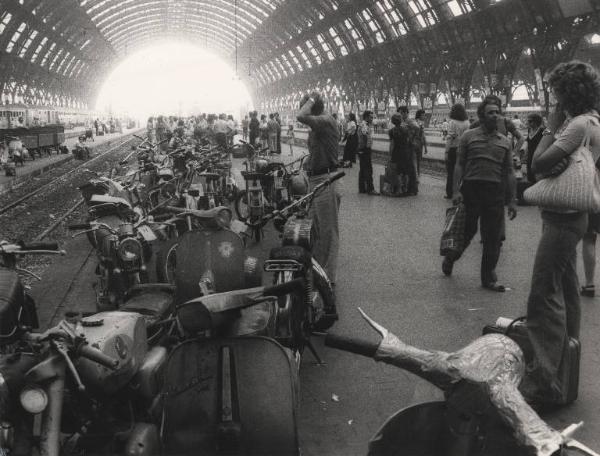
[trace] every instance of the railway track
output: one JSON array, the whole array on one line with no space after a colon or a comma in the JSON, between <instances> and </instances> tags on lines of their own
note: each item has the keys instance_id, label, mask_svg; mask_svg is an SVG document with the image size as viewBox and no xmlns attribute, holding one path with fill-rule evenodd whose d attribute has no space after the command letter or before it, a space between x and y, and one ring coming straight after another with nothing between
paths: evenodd
<instances>
[{"instance_id":1,"label":"railway track","mask_svg":"<svg viewBox=\"0 0 600 456\"><path fill-rule=\"evenodd\" d=\"M120 148L124 145L132 140L134 138L129 138L121 143L82 163L76 167L62 174L49 182L26 194L20 197L6 205L0 208L0 215L4 214L16 207L26 202L34 196L60 182L67 177L76 172L86 168L91 164L106 156L108 154Z\"/></svg>"}]
</instances>

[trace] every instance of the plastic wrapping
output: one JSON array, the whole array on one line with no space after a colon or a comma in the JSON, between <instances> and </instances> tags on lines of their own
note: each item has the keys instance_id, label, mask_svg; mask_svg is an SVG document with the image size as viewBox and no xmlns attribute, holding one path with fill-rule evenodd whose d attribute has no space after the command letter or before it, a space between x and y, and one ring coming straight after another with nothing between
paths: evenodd
<instances>
[{"instance_id":1,"label":"plastic wrapping","mask_svg":"<svg viewBox=\"0 0 600 456\"><path fill-rule=\"evenodd\" d=\"M447 392L458 382L463 380L477 385L483 389L502 418L514 430L516 439L525 446L534 447L538 456L549 456L558 450L563 441L561 434L547 425L525 401L518 389L524 373L524 364L522 351L514 341L504 335L492 334L481 337L457 352L451 353L423 350L406 344L391 333L386 333L375 356L376 360L385 362L409 371L423 378Z\"/></svg>"}]
</instances>

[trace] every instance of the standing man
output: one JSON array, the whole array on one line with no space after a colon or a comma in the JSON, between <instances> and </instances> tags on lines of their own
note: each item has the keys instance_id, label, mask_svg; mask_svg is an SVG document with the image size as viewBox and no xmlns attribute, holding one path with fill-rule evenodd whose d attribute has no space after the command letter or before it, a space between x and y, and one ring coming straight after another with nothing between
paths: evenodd
<instances>
[{"instance_id":1,"label":"standing man","mask_svg":"<svg viewBox=\"0 0 600 456\"><path fill-rule=\"evenodd\" d=\"M423 155L427 155L427 146L425 134L425 110L420 109L415 112L415 122L417 130L414 140L417 180L420 176L420 165Z\"/></svg>"},{"instance_id":2,"label":"standing man","mask_svg":"<svg viewBox=\"0 0 600 456\"><path fill-rule=\"evenodd\" d=\"M373 132L373 113L369 109L363 112L363 120L358 128L358 148L357 152L359 157L359 166L360 164L358 181L359 187L359 193L365 193L371 195L379 195L379 193L375 191L373 183L373 173L371 157L372 152Z\"/></svg>"},{"instance_id":3,"label":"standing man","mask_svg":"<svg viewBox=\"0 0 600 456\"><path fill-rule=\"evenodd\" d=\"M277 141L280 136L280 126L275 117L275 114L271 113L269 116L269 120L267 123L268 145L270 154L274 154L278 153L278 141Z\"/></svg>"},{"instance_id":4,"label":"standing man","mask_svg":"<svg viewBox=\"0 0 600 456\"><path fill-rule=\"evenodd\" d=\"M273 114L276 121L278 124L277 137L276 142L277 140L277 154L281 155L281 121L280 116L278 112L277 112Z\"/></svg>"},{"instance_id":5,"label":"standing man","mask_svg":"<svg viewBox=\"0 0 600 456\"><path fill-rule=\"evenodd\" d=\"M243 120L242 121L242 125L243 141L247 141L248 139L248 133L249 123L248 116L245 116Z\"/></svg>"},{"instance_id":6,"label":"standing man","mask_svg":"<svg viewBox=\"0 0 600 456\"><path fill-rule=\"evenodd\" d=\"M498 283L495 269L500 255L502 231L504 216L505 191L504 182L508 183L510 198L508 205L508 213L511 220L516 217L516 206L515 202L516 182L513 170L511 146L507 138L498 132L497 121L501 115L499 107L492 100L486 99L478 106L477 112L480 122L480 126L465 132L461 137L458 147L454 178L453 200L455 204L464 202L466 210L465 233L465 249L477 231L479 220L483 249L481 264L481 281L483 288L503 293L507 287ZM460 258L461 254L445 257L441 268L445 275L451 275L454 262Z\"/></svg>"},{"instance_id":7,"label":"standing man","mask_svg":"<svg viewBox=\"0 0 600 456\"><path fill-rule=\"evenodd\" d=\"M324 113L324 102L319 92L313 92L309 95L305 95L300 102L300 110L297 116L297 121L310 127L308 142L309 158L306 165L311 190L337 170L338 166L338 145L340 138L336 121L331 115ZM325 270L331 282L335 285L339 242L338 212L341 200L341 195L338 189L338 180L328 188L318 194L313 201L310 214L319 230L319 234L315 242L314 255L316 259Z\"/></svg>"},{"instance_id":8,"label":"standing man","mask_svg":"<svg viewBox=\"0 0 600 456\"><path fill-rule=\"evenodd\" d=\"M401 117L401 124L406 131L406 139L407 149L405 159L404 173L407 175L407 186L405 196L416 196L418 192L417 162L415 157L416 153L416 139L419 129L418 124L413 120L409 119L409 111L407 106L400 106L397 110Z\"/></svg>"},{"instance_id":9,"label":"standing man","mask_svg":"<svg viewBox=\"0 0 600 456\"><path fill-rule=\"evenodd\" d=\"M257 117L258 116L257 111L250 112L249 131L249 143L253 146L255 146L260 134L260 125L259 121Z\"/></svg>"}]
</instances>

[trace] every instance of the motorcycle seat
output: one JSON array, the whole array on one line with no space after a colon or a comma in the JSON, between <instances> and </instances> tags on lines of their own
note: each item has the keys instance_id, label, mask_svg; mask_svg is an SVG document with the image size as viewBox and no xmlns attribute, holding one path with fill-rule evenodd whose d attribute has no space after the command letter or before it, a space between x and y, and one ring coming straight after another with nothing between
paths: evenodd
<instances>
[{"instance_id":1,"label":"motorcycle seat","mask_svg":"<svg viewBox=\"0 0 600 456\"><path fill-rule=\"evenodd\" d=\"M140 314L145 318L147 327L167 317L173 306L174 300L174 287L169 284L143 284L133 287L128 293L128 298L120 310L128 312L135 312Z\"/></svg>"},{"instance_id":2,"label":"motorcycle seat","mask_svg":"<svg viewBox=\"0 0 600 456\"><path fill-rule=\"evenodd\" d=\"M124 205L131 208L131 204L125 199L120 197L115 197L107 195L100 195L96 194L91 197L90 202L100 204L110 203Z\"/></svg>"}]
</instances>

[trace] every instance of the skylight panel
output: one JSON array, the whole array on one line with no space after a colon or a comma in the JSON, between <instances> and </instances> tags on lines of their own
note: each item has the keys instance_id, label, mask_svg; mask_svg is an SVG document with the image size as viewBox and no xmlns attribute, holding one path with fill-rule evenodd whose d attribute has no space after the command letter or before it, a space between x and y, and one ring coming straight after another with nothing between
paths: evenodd
<instances>
[{"instance_id":1,"label":"skylight panel","mask_svg":"<svg viewBox=\"0 0 600 456\"><path fill-rule=\"evenodd\" d=\"M303 71L303 68L299 60L292 50L288 50L288 54L292 61L296 66L298 71Z\"/></svg>"},{"instance_id":2,"label":"skylight panel","mask_svg":"<svg viewBox=\"0 0 600 456\"><path fill-rule=\"evenodd\" d=\"M6 52L9 53L11 52L16 44L22 33L26 27L26 24L27 23L23 22L14 33L11 39L6 48Z\"/></svg>"},{"instance_id":3,"label":"skylight panel","mask_svg":"<svg viewBox=\"0 0 600 456\"><path fill-rule=\"evenodd\" d=\"M56 69L56 72L59 73L61 72L61 68L63 68L63 67L68 60L70 56L70 52L66 51L66 52L63 58L59 64Z\"/></svg>"},{"instance_id":4,"label":"skylight panel","mask_svg":"<svg viewBox=\"0 0 600 456\"><path fill-rule=\"evenodd\" d=\"M317 63L317 64L321 64L323 62L319 53L315 48L310 40L307 40L306 43L307 48L309 52L315 59Z\"/></svg>"},{"instance_id":5,"label":"skylight panel","mask_svg":"<svg viewBox=\"0 0 600 456\"><path fill-rule=\"evenodd\" d=\"M53 68L56 63L58 58L63 54L64 50L62 49L60 49L55 55L50 64L49 67L50 71Z\"/></svg>"},{"instance_id":6,"label":"skylight panel","mask_svg":"<svg viewBox=\"0 0 600 456\"><path fill-rule=\"evenodd\" d=\"M408 3L419 23L423 28L436 24L439 20L436 14L428 0L409 0Z\"/></svg>"},{"instance_id":7,"label":"skylight panel","mask_svg":"<svg viewBox=\"0 0 600 456\"><path fill-rule=\"evenodd\" d=\"M0 35L3 33L6 27L10 21L12 17L11 13L5 12L2 16L1 20L0 21Z\"/></svg>"},{"instance_id":8,"label":"skylight panel","mask_svg":"<svg viewBox=\"0 0 600 456\"><path fill-rule=\"evenodd\" d=\"M24 44L20 52L19 53L19 57L23 58L32 42L36 37L39 33L35 30L30 33L30 34L28 38Z\"/></svg>"},{"instance_id":9,"label":"skylight panel","mask_svg":"<svg viewBox=\"0 0 600 456\"><path fill-rule=\"evenodd\" d=\"M32 64L33 63L36 61L39 54L42 49L45 45L48 40L48 38L46 37L44 37L36 49L31 59Z\"/></svg>"},{"instance_id":10,"label":"skylight panel","mask_svg":"<svg viewBox=\"0 0 600 456\"><path fill-rule=\"evenodd\" d=\"M350 35L355 41L356 45L359 50L363 50L365 48L365 44L362 38L357 31L354 25L350 19L345 19L344 24Z\"/></svg>"},{"instance_id":11,"label":"skylight panel","mask_svg":"<svg viewBox=\"0 0 600 456\"><path fill-rule=\"evenodd\" d=\"M56 47L56 43L52 43L50 47L46 53L40 65L43 66L44 66L51 53L54 49Z\"/></svg>"},{"instance_id":12,"label":"skylight panel","mask_svg":"<svg viewBox=\"0 0 600 456\"><path fill-rule=\"evenodd\" d=\"M303 59L306 65L309 69L312 68L312 64L302 48L299 46L297 46L296 49Z\"/></svg>"},{"instance_id":13,"label":"skylight panel","mask_svg":"<svg viewBox=\"0 0 600 456\"><path fill-rule=\"evenodd\" d=\"M359 17L363 20L370 30L374 33L377 43L381 43L385 41L386 38L380 26L377 21L373 17L371 11L367 8L360 13Z\"/></svg>"}]
</instances>

